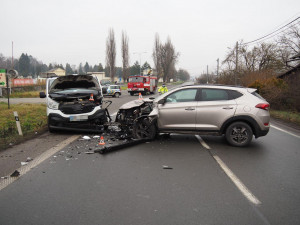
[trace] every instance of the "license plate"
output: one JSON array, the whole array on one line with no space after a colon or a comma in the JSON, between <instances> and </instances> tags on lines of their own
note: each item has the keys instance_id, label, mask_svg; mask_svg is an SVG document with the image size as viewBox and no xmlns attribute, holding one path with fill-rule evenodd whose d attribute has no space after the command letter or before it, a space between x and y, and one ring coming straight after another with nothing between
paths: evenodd
<instances>
[{"instance_id":1,"label":"license plate","mask_svg":"<svg viewBox=\"0 0 300 225\"><path fill-rule=\"evenodd\" d=\"M88 120L88 116L86 115L81 115L79 116L70 116L70 121L87 121Z\"/></svg>"}]
</instances>

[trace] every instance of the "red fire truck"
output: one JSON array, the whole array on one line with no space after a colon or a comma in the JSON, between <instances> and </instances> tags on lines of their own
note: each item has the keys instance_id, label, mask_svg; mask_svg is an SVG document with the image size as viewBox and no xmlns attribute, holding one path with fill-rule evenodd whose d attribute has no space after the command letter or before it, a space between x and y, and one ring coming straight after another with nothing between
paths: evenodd
<instances>
[{"instance_id":1,"label":"red fire truck","mask_svg":"<svg viewBox=\"0 0 300 225\"><path fill-rule=\"evenodd\" d=\"M128 85L128 89L127 89L131 96L132 96L136 93L141 93L142 95L153 94L156 92L157 88L157 77L148 75L135 75L133 76L129 76Z\"/></svg>"}]
</instances>

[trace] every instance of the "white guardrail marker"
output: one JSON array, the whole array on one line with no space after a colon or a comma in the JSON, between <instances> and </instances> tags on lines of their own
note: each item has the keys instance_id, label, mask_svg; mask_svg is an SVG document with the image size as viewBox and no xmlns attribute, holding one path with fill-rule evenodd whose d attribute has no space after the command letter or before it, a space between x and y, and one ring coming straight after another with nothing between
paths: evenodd
<instances>
[{"instance_id":1,"label":"white guardrail marker","mask_svg":"<svg viewBox=\"0 0 300 225\"><path fill-rule=\"evenodd\" d=\"M23 135L20 123L18 114L15 110L14 113L15 118L18 131L19 135L23 136Z\"/></svg>"}]
</instances>

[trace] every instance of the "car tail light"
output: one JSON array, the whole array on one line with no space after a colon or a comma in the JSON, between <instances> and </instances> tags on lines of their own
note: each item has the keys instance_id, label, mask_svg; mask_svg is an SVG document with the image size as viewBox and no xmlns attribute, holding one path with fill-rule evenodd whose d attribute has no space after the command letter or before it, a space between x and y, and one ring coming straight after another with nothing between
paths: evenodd
<instances>
[{"instance_id":1,"label":"car tail light","mask_svg":"<svg viewBox=\"0 0 300 225\"><path fill-rule=\"evenodd\" d=\"M258 104L254 107L259 108L264 110L268 110L270 106L269 104L265 103L261 103L259 104Z\"/></svg>"}]
</instances>

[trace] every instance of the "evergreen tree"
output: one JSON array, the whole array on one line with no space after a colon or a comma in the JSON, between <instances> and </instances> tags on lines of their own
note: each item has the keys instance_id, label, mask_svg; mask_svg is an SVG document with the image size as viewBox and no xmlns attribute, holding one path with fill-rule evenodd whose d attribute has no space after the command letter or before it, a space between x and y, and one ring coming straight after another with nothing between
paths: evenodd
<instances>
[{"instance_id":1,"label":"evergreen tree","mask_svg":"<svg viewBox=\"0 0 300 225\"><path fill-rule=\"evenodd\" d=\"M136 75L140 74L140 66L138 61L136 61L133 66L130 67L130 74L132 75Z\"/></svg>"},{"instance_id":2,"label":"evergreen tree","mask_svg":"<svg viewBox=\"0 0 300 225\"><path fill-rule=\"evenodd\" d=\"M99 63L99 67L98 72L104 72L104 69L101 63Z\"/></svg>"},{"instance_id":3,"label":"evergreen tree","mask_svg":"<svg viewBox=\"0 0 300 225\"><path fill-rule=\"evenodd\" d=\"M84 64L83 72L85 73L89 72L89 67L90 69L88 62L86 62L85 66Z\"/></svg>"},{"instance_id":4,"label":"evergreen tree","mask_svg":"<svg viewBox=\"0 0 300 225\"><path fill-rule=\"evenodd\" d=\"M22 53L22 54L19 60L19 74L25 77L27 77L29 75L30 69L30 60L27 54Z\"/></svg>"},{"instance_id":5,"label":"evergreen tree","mask_svg":"<svg viewBox=\"0 0 300 225\"><path fill-rule=\"evenodd\" d=\"M84 73L83 70L82 63L79 64L78 74L83 74Z\"/></svg>"},{"instance_id":6,"label":"evergreen tree","mask_svg":"<svg viewBox=\"0 0 300 225\"><path fill-rule=\"evenodd\" d=\"M70 65L70 64L67 63L66 66L66 75L70 75L74 73Z\"/></svg>"}]
</instances>

